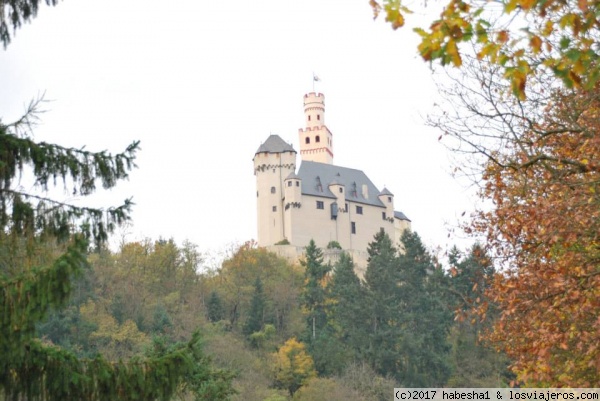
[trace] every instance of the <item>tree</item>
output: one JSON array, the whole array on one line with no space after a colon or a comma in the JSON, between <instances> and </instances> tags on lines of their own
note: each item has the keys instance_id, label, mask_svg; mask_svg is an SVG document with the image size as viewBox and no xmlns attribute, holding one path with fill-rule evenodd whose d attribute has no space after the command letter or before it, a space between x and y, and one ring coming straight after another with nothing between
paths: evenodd
<instances>
[{"instance_id":1,"label":"tree","mask_svg":"<svg viewBox=\"0 0 600 401\"><path fill-rule=\"evenodd\" d=\"M330 299L329 304L329 316L330 324L334 327L336 335L339 341L349 349L350 355L360 358L365 346L365 342L368 337L368 332L367 327L369 319L368 312L364 306L367 302L367 298L365 290L354 270L354 264L351 257L347 253L343 252L334 267L330 287L329 295Z\"/></svg>"},{"instance_id":2,"label":"tree","mask_svg":"<svg viewBox=\"0 0 600 401\"><path fill-rule=\"evenodd\" d=\"M305 351L305 347L303 343L299 342L294 337L285 342L274 356L274 372L275 386L279 388L287 389L292 398L295 392L303 386L311 378L315 377L316 375L312 359L309 354Z\"/></svg>"},{"instance_id":3,"label":"tree","mask_svg":"<svg viewBox=\"0 0 600 401\"><path fill-rule=\"evenodd\" d=\"M207 316L210 321L214 323L219 321L223 319L224 315L224 311L221 299L216 291L212 291L207 304Z\"/></svg>"},{"instance_id":4,"label":"tree","mask_svg":"<svg viewBox=\"0 0 600 401\"><path fill-rule=\"evenodd\" d=\"M11 25L13 30L20 28L22 24L28 22L37 15L40 0L7 0L0 3L0 38L5 48L10 43L11 39L10 31ZM54 6L58 3L58 0L45 0L46 4Z\"/></svg>"},{"instance_id":5,"label":"tree","mask_svg":"<svg viewBox=\"0 0 600 401\"><path fill-rule=\"evenodd\" d=\"M448 334L453 321L452 309L449 305L448 279L443 270L426 249L419 235L415 232L405 230L401 238L403 252L399 256L400 296L404 321L403 362L399 366L398 376L414 387L434 387L444 385L450 374L451 368L449 361L450 345L447 340Z\"/></svg>"},{"instance_id":6,"label":"tree","mask_svg":"<svg viewBox=\"0 0 600 401\"><path fill-rule=\"evenodd\" d=\"M512 369L519 379L533 384L563 386L584 386L596 383L600 367L595 363L598 359L597 296L599 284L597 272L597 230L599 222L597 190L599 168L597 163L600 153L598 85L591 89L564 89L549 76L531 78L529 97L525 100L507 97L505 84L497 68L482 61L473 61L462 70L470 76L463 76L448 90L454 111L434 123L447 134L443 137L456 139L456 147L475 155L474 163L466 169L480 185L480 195L483 200L491 200L489 206L474 214L472 223L466 225L466 231L486 240L484 251L494 260L497 270L491 285L480 305L479 312L484 316L490 315L490 305L499 309L499 317L487 337L513 361Z\"/></svg>"},{"instance_id":7,"label":"tree","mask_svg":"<svg viewBox=\"0 0 600 401\"><path fill-rule=\"evenodd\" d=\"M600 337L599 302L600 275L598 270L600 219L599 177L600 137L600 87L591 91L554 91L552 108L547 108L545 118L533 129L525 130L519 141L525 145L514 148L510 154L499 154L496 162L488 161L483 178L486 184L481 195L493 200L495 208L478 213L471 229L485 236L496 257L504 262L504 270L496 274L487 295L502 311L489 337L515 361L513 368L519 379L538 385L582 387L598 386L600 376ZM487 312L484 304L481 312Z\"/></svg>"},{"instance_id":8,"label":"tree","mask_svg":"<svg viewBox=\"0 0 600 401\"><path fill-rule=\"evenodd\" d=\"M259 331L263 328L264 322L265 296L264 298L262 283L259 276L257 277L254 286L254 292L251 303L249 313L243 328L243 334L247 336Z\"/></svg>"},{"instance_id":9,"label":"tree","mask_svg":"<svg viewBox=\"0 0 600 401\"><path fill-rule=\"evenodd\" d=\"M451 360L453 367L452 375L446 384L451 387L505 387L515 378L508 369L509 361L505 354L497 351L486 341L482 341L480 337L483 331L491 326L498 316L497 309L493 306L488 309L488 318L483 321L474 313L473 307L484 302L489 302L485 293L488 288L495 273L491 260L480 244L474 244L464 258L455 246L449 254L451 306L455 311L455 322L450 332L449 340L452 345Z\"/></svg>"},{"instance_id":10,"label":"tree","mask_svg":"<svg viewBox=\"0 0 600 401\"><path fill-rule=\"evenodd\" d=\"M108 189L127 177L139 146L138 142L133 143L122 153L112 155L106 152L96 152L33 141L30 135L39 102L33 102L27 112L18 122L7 125L0 123L0 248L7 251L9 266L3 265L0 271L0 307L3 311L0 320L0 389L7 399L49 400L79 399L84 400L111 399L168 399L196 366L194 351L199 345L200 338L196 335L186 344L181 344L154 357L132 359L128 361L110 362L98 355L91 359L79 359L70 351L46 344L35 338L35 324L46 318L50 309L64 307L72 293L73 279L79 276L88 265L86 257L90 240L101 245L113 228L128 219L131 202L127 201L121 206L104 210L57 201L43 194L60 179L68 191L84 196L94 193L97 183ZM30 193L22 191L15 185L15 180L29 167L42 193ZM55 251L65 250L57 258L38 258L37 251L46 245ZM65 245L55 246L56 241L63 241ZM216 377L209 374L206 380Z\"/></svg>"},{"instance_id":11,"label":"tree","mask_svg":"<svg viewBox=\"0 0 600 401\"><path fill-rule=\"evenodd\" d=\"M221 268L215 276L210 278L207 283L218 292L223 304L231 328L235 330L245 322L249 311L254 291L253 284L259 276L263 287L265 299L264 321L274 323L278 333L286 335L296 324L300 324L300 312L297 308L300 288L302 284L301 274L297 268L291 265L284 259L268 251L264 248L257 248L254 243L248 242L235 251L231 258L224 261Z\"/></svg>"},{"instance_id":12,"label":"tree","mask_svg":"<svg viewBox=\"0 0 600 401\"><path fill-rule=\"evenodd\" d=\"M302 305L306 311L307 333L307 340L312 341L316 339L317 332L324 328L327 322L325 302L326 300L326 278L328 273L332 268L328 265L323 263L323 258L321 249L316 246L314 240L311 240L305 250L305 257L300 263L305 269L305 283L302 295Z\"/></svg>"},{"instance_id":13,"label":"tree","mask_svg":"<svg viewBox=\"0 0 600 401\"><path fill-rule=\"evenodd\" d=\"M365 351L367 359L376 371L383 375L397 375L397 364L400 358L400 350L399 343L403 335L402 329L403 313L400 302L398 261L396 249L392 245L391 238L382 230L375 235L373 242L369 243L368 252L369 256L367 268L365 274L365 282L367 290L367 305L369 317L368 324L368 344Z\"/></svg>"},{"instance_id":14,"label":"tree","mask_svg":"<svg viewBox=\"0 0 600 401\"><path fill-rule=\"evenodd\" d=\"M503 0L499 3L474 0L449 0L439 18L433 21L428 30L422 29L414 30L422 37L418 49L425 61L438 61L443 65L461 66L464 54L469 54L472 49L477 57L499 67L503 76L511 83L512 91L518 98L524 99L527 80L536 74L549 72L560 79L567 88L578 87L590 90L600 78L600 50L597 46L600 26L600 3L594 0ZM395 29L404 26L405 14L411 12L401 0L369 0L376 17L381 12L385 13L386 20Z\"/></svg>"}]
</instances>

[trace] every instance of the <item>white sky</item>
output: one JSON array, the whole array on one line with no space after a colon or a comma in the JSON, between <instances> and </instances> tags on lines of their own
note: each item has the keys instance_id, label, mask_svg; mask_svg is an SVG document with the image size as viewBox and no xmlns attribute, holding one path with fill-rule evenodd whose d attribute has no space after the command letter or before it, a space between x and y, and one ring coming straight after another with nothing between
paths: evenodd
<instances>
[{"instance_id":1,"label":"white sky","mask_svg":"<svg viewBox=\"0 0 600 401\"><path fill-rule=\"evenodd\" d=\"M384 185L395 194L396 209L404 211L427 244L444 249L461 239L448 236L448 228L454 226L462 213L473 209L470 191L450 177L449 153L437 140L440 133L424 126L424 119L436 99L431 70L416 54L417 36L408 27L395 32L381 19L374 22L367 0L275 0L247 1L65 0L55 7L41 6L39 16L19 30L6 50L0 50L0 117L5 124L19 118L29 101L44 92L49 100L40 126L35 130L35 139L94 150L122 151L133 140L140 140L142 149L130 179L96 200L115 205L131 195L136 204L127 240L172 238L179 242L188 239L204 250L222 249L232 243L256 238L256 201L252 159L257 148L273 132L298 148L298 128L303 127L302 95L311 91L313 70L322 80L315 88L326 95L326 124L334 134L334 164L363 170L380 190Z\"/></svg>"}]
</instances>

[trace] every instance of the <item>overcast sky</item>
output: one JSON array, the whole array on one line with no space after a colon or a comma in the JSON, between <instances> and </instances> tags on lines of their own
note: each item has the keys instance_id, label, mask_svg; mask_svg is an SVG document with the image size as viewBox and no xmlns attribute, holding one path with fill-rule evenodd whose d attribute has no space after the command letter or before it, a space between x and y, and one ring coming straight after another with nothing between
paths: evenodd
<instances>
[{"instance_id":1,"label":"overcast sky","mask_svg":"<svg viewBox=\"0 0 600 401\"><path fill-rule=\"evenodd\" d=\"M47 111L35 133L35 139L94 150L122 151L133 140L140 140L142 149L129 181L94 200L106 204L117 204L130 195L136 204L127 240L173 238L180 243L187 238L204 250L215 250L256 237L256 201L252 159L257 148L273 132L298 149L298 129L303 127L303 95L313 90L312 71L322 79L314 88L326 96L326 123L334 136L334 164L363 170L378 188L385 186L395 194L396 209L403 211L429 246L445 249L459 239L446 237L463 212L472 210L471 191L451 178L450 154L436 141L440 134L423 123L436 98L431 69L416 55L417 35L409 29L394 31L381 20L374 21L367 0L276 0L246 1L64 0L55 7L42 6L38 17L18 31L6 50L0 50L0 117L5 124L19 118L30 100L45 92ZM421 15L408 17L421 25Z\"/></svg>"}]
</instances>

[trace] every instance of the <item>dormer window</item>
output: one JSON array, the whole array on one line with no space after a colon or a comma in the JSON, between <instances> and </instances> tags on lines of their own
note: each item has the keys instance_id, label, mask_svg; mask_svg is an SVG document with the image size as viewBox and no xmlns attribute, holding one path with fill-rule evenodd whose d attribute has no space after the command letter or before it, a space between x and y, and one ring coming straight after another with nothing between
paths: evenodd
<instances>
[{"instance_id":1,"label":"dormer window","mask_svg":"<svg viewBox=\"0 0 600 401\"><path fill-rule=\"evenodd\" d=\"M316 190L320 192L323 192L323 187L319 176L317 176L316 179Z\"/></svg>"}]
</instances>

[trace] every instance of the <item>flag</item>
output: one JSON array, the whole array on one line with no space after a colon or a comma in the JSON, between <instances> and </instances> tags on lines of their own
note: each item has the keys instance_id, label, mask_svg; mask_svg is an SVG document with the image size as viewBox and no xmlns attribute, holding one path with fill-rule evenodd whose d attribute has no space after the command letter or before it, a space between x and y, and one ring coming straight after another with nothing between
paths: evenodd
<instances>
[{"instance_id":1,"label":"flag","mask_svg":"<svg viewBox=\"0 0 600 401\"><path fill-rule=\"evenodd\" d=\"M322 81L321 80L318 76L313 73L313 80L316 82Z\"/></svg>"}]
</instances>

